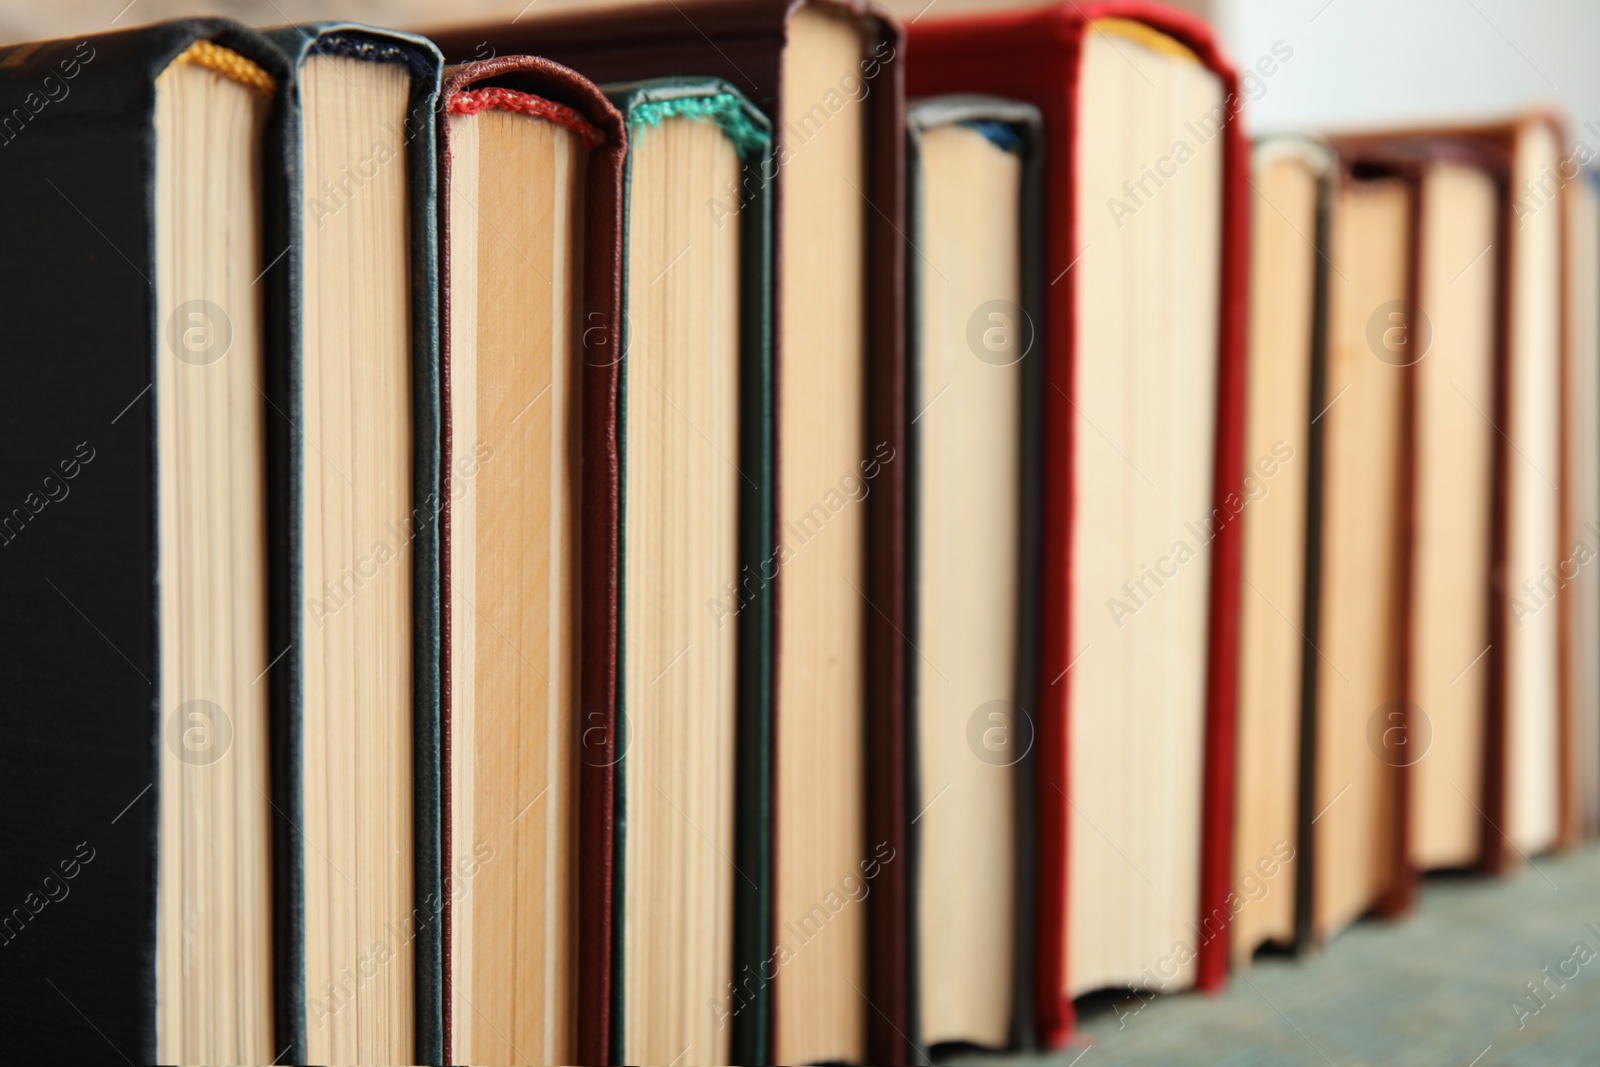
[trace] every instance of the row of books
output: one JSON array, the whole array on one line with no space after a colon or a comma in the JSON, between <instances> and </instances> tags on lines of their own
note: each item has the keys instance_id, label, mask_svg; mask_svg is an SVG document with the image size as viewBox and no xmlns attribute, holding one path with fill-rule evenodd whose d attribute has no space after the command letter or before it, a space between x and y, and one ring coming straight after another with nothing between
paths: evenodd
<instances>
[{"instance_id":1,"label":"row of books","mask_svg":"<svg viewBox=\"0 0 1600 1067\"><path fill-rule=\"evenodd\" d=\"M1060 1046L1072 1037L1075 997L1110 987L1216 989L1264 943L1305 948L1366 913L1402 914L1420 870L1505 869L1600 826L1600 268L1600 204L1554 116L1478 128L1249 144L1237 74L1196 18L1134 0L914 21L908 28L860 2L687 1L413 35L336 22L257 33L221 19L184 21L0 52L0 309L13 337L0 433L0 601L8 605L0 980L11 1052L187 1062L922 1063L931 1045Z\"/></svg>"},{"instance_id":2,"label":"row of books","mask_svg":"<svg viewBox=\"0 0 1600 1067\"><path fill-rule=\"evenodd\" d=\"M1283 838L1301 842L1294 891L1237 913L1232 944L1240 961L1265 940L1304 947L1366 913L1399 914L1409 908L1418 872L1441 869L1504 871L1600 831L1600 575L1593 566L1600 532L1600 194L1584 138L1569 141L1557 116L1538 112L1500 123L1307 140L1271 139L1255 147L1250 450L1286 443L1306 460L1273 479L1261 470L1262 496L1245 526L1235 879L1246 885L1253 857Z\"/></svg>"}]
</instances>

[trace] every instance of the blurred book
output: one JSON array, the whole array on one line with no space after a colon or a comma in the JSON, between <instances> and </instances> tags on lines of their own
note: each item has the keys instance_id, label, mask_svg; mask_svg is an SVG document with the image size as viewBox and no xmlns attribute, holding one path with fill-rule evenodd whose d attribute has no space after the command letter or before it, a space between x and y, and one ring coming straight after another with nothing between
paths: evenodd
<instances>
[{"instance_id":1,"label":"blurred book","mask_svg":"<svg viewBox=\"0 0 1600 1067\"><path fill-rule=\"evenodd\" d=\"M1562 207L1566 214L1566 352L1563 391L1565 436L1563 484L1568 487L1558 576L1568 585L1563 594L1566 623L1566 678L1570 723L1566 744L1572 760L1570 817L1563 827L1569 841L1600 835L1600 414L1600 173L1588 169L1571 176L1577 159L1563 159L1559 177L1568 182Z\"/></svg>"},{"instance_id":2,"label":"blurred book","mask_svg":"<svg viewBox=\"0 0 1600 1067\"><path fill-rule=\"evenodd\" d=\"M957 95L916 100L908 111L908 241L921 252L908 261L908 365L911 475L908 498L908 639L922 654L908 673L908 748L913 757L911 985L918 1046L959 1042L996 1048L1025 1043L1028 942L1034 815L1031 764L1035 739L1038 528L1042 338L1039 332L1042 128L1036 108L1002 99Z\"/></svg>"},{"instance_id":3,"label":"blurred book","mask_svg":"<svg viewBox=\"0 0 1600 1067\"><path fill-rule=\"evenodd\" d=\"M1328 146L1309 138L1279 137L1257 143L1252 156L1253 217L1246 499L1250 501L1244 532L1240 618L1237 791L1235 804L1234 895L1241 901L1231 931L1234 964L1243 965L1263 942L1292 946L1303 921L1296 904L1307 899L1300 814L1312 776L1302 765L1303 713L1312 706L1305 689L1325 667L1317 663L1320 466L1329 261L1326 253L1336 162Z\"/></svg>"},{"instance_id":4,"label":"blurred book","mask_svg":"<svg viewBox=\"0 0 1600 1067\"><path fill-rule=\"evenodd\" d=\"M908 87L913 94L987 92L1035 104L1045 123L1043 492L1038 736L1039 872L1035 1001L1039 1033L1053 1047L1071 1036L1074 996L1105 987L1214 988L1226 973L1232 819L1234 674L1242 465L1247 166L1232 75L1202 22L1169 10L1066 5L1036 10L916 21L909 38Z\"/></svg>"},{"instance_id":5,"label":"blurred book","mask_svg":"<svg viewBox=\"0 0 1600 1067\"><path fill-rule=\"evenodd\" d=\"M1252 418L1297 426L1301 368L1310 369L1308 526L1301 541L1284 511L1282 534L1251 526L1245 566L1293 605L1295 545L1304 544L1304 622L1294 626L1307 649L1296 672L1287 654L1288 635L1245 607L1240 794L1264 803L1240 810L1240 835L1261 844L1296 811L1300 877L1293 925L1280 905L1263 909L1235 931L1235 952L1241 959L1266 940L1303 945L1322 940L1369 911L1395 915L1409 908L1415 871L1479 866L1498 871L1512 853L1536 854L1571 838L1577 790L1562 669L1588 662L1564 647L1574 600L1536 616L1578 572L1533 562L1556 556L1558 523L1573 521L1552 477L1580 449L1560 444L1582 421L1563 414L1558 384L1577 364L1562 346L1562 201L1555 194L1557 136L1550 121L1536 115L1505 125L1340 136L1331 141L1337 160L1324 223L1316 222L1317 172L1301 142L1273 141L1258 149L1255 344L1263 363L1253 382ZM1303 693L1297 774L1286 775L1293 697L1297 682ZM1319 293L1304 288L1313 255L1323 260ZM1247 849L1236 855L1240 893L1249 879ZM1514 587L1518 573L1531 575L1528 590Z\"/></svg>"}]
</instances>

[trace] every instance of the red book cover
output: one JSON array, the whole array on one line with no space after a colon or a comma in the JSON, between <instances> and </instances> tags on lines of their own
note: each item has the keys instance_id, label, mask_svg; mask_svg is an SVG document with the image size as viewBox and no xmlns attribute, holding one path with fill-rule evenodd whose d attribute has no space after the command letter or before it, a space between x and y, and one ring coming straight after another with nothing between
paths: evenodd
<instances>
[{"instance_id":1,"label":"red book cover","mask_svg":"<svg viewBox=\"0 0 1600 1067\"><path fill-rule=\"evenodd\" d=\"M1230 515L1224 501L1243 482L1244 470L1245 340L1248 291L1248 150L1236 75L1204 22L1184 12L1137 0L1077 4L1069 1L1059 6L916 21L908 28L906 83L908 97L964 92L989 94L1025 101L1041 110L1045 131L1044 279L1060 279L1079 255L1075 201L1080 59L1089 23L1109 18L1137 21L1185 46L1220 79L1226 113L1223 128L1220 294L1213 494L1215 506ZM1075 285L1049 284L1044 299L1045 404L1043 474L1043 542L1038 734L1039 900L1034 1005L1040 1040L1052 1047L1071 1037L1075 1010L1064 989L1067 928L1066 888L1070 815L1067 685L1055 685L1072 663L1075 645L1069 626L1075 498L1069 459L1074 453ZM1228 965L1227 921L1232 841L1241 523L1228 520L1215 535L1208 598L1201 858L1196 918L1224 924L1197 948L1197 985L1211 991L1224 984Z\"/></svg>"}]
</instances>

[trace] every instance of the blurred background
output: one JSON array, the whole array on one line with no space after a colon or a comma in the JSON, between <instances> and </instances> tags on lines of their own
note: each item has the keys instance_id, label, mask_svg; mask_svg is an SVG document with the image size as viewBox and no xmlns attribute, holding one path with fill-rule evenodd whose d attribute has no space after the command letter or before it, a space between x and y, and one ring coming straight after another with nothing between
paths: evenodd
<instances>
[{"instance_id":1,"label":"blurred background","mask_svg":"<svg viewBox=\"0 0 1600 1067\"><path fill-rule=\"evenodd\" d=\"M1292 58L1255 88L1248 116L1255 132L1305 127L1324 129L1502 114L1534 104L1559 104L1569 116L1571 136L1600 146L1600 135L1583 129L1590 121L1600 131L1600 65L1594 58L1600 36L1600 3L1588 0L1179 0L1177 4L1212 20L1242 71L1280 40L1293 50ZM11 42L71 35L199 13L225 14L257 26L342 16L411 30L452 22L508 20L575 6L625 6L626 0L316 0L57 0L6 0L0 7L0 40ZM904 19L968 9L1023 6L1025 0L882 0L881 4Z\"/></svg>"}]
</instances>

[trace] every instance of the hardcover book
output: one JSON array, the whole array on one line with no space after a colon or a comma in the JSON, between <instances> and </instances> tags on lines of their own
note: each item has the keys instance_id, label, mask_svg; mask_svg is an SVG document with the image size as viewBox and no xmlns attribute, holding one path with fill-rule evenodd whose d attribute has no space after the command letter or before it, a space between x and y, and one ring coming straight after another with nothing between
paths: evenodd
<instances>
[{"instance_id":1,"label":"hardcover book","mask_svg":"<svg viewBox=\"0 0 1600 1067\"><path fill-rule=\"evenodd\" d=\"M370 1059L439 1063L442 1058L439 693L440 604L438 518L441 507L434 105L439 85L439 53L420 37L332 21L271 31L294 71L285 92L284 147L289 233L261 282L287 306L287 353L268 386L272 500L269 539L278 554L272 637L276 915L278 1041L288 1060L351 1062Z\"/></svg>"},{"instance_id":2,"label":"hardcover book","mask_svg":"<svg viewBox=\"0 0 1600 1067\"><path fill-rule=\"evenodd\" d=\"M1313 705L1305 689L1317 679L1321 436L1329 261L1326 256L1336 161L1327 146L1304 138L1280 137L1257 143L1252 153L1252 286L1246 455L1253 458L1246 480L1249 519L1244 528L1240 622L1238 721L1239 748L1233 860L1233 893L1246 904L1235 914L1231 929L1234 964L1243 966L1261 944L1295 945L1300 922L1296 909L1308 852L1300 819L1313 775L1302 767L1304 717Z\"/></svg>"},{"instance_id":3,"label":"hardcover book","mask_svg":"<svg viewBox=\"0 0 1600 1067\"><path fill-rule=\"evenodd\" d=\"M1422 868L1481 865L1492 871L1572 839L1575 821L1568 656L1571 569L1557 569L1575 551L1562 524L1572 515L1565 476L1570 432L1560 389L1570 366L1565 334L1563 237L1567 197L1561 193L1560 126L1535 113L1500 125L1436 128L1339 139L1336 144L1353 178L1393 176L1413 184L1409 307L1376 336L1385 359L1414 367L1403 506L1407 525L1408 639L1401 643L1406 718L1388 736L1412 747L1395 762L1410 768L1400 830L1410 862Z\"/></svg>"},{"instance_id":4,"label":"hardcover book","mask_svg":"<svg viewBox=\"0 0 1600 1067\"><path fill-rule=\"evenodd\" d=\"M1567 217L1566 369L1564 378L1565 472L1561 483L1569 486L1560 577L1567 582L1567 663L1573 769L1572 836L1588 838L1600 833L1600 655L1593 654L1600 648L1600 569L1592 566L1600 552L1600 315L1594 295L1600 291L1600 174L1589 169L1571 178L1565 202ZM1564 170L1576 162L1563 161Z\"/></svg>"},{"instance_id":5,"label":"hardcover book","mask_svg":"<svg viewBox=\"0 0 1600 1067\"><path fill-rule=\"evenodd\" d=\"M1202 21L1146 3L1100 3L917 20L909 29L907 85L912 94L988 92L1036 105L1045 129L1042 590L1037 715L1039 851L1035 1019L1044 1043L1057 1047L1072 1034L1074 996L1110 986L1217 988L1226 974L1231 911L1234 733L1239 585L1239 516L1245 507L1244 400L1249 161L1235 79Z\"/></svg>"},{"instance_id":6,"label":"hardcover book","mask_svg":"<svg viewBox=\"0 0 1600 1067\"><path fill-rule=\"evenodd\" d=\"M619 719L626 745L616 764L616 840L613 870L613 1055L643 1062L729 1061L735 1027L761 974L747 962L735 973L735 945L764 944L771 900L749 873L770 870L765 822L770 813L770 657L772 595L760 577L773 555L770 197L761 175L772 163L768 120L726 81L677 78L608 87L631 139L625 177L620 447L622 491ZM738 212L717 210L729 188L751 189L754 199Z\"/></svg>"},{"instance_id":7,"label":"hardcover book","mask_svg":"<svg viewBox=\"0 0 1600 1067\"><path fill-rule=\"evenodd\" d=\"M618 291L623 134L620 118L592 83L546 59L507 56L449 68L441 90L440 217L443 410L443 714L444 1043L446 1062L574 1061L581 988L597 961L604 964L610 919L611 774L628 741L615 735L618 476L617 415L620 344Z\"/></svg>"},{"instance_id":8,"label":"hardcover book","mask_svg":"<svg viewBox=\"0 0 1600 1067\"><path fill-rule=\"evenodd\" d=\"M731 859L770 902L768 920L739 921L734 963L739 1011L730 1016L732 1058L745 1063L853 1060L901 1063L913 1054L906 1041L905 780L902 695L906 667L903 554L904 414L901 216L904 193L900 31L865 3L698 0L613 11L567 12L506 25L452 29L435 35L449 57L536 51L603 83L683 76L723 79L748 97L773 126L773 160L705 207L724 221L772 197L774 503L772 556L722 593L744 603L761 590L772 597L770 766L741 769L741 777L771 782L770 822L738 837L753 850ZM593 1062L629 1054L615 1000L622 993L614 975L604 974L580 992L579 1058Z\"/></svg>"},{"instance_id":9,"label":"hardcover book","mask_svg":"<svg viewBox=\"0 0 1600 1067\"><path fill-rule=\"evenodd\" d=\"M908 109L908 241L923 254L908 261L908 638L923 654L907 675L908 750L911 755L911 962L913 1039L921 1046L958 1042L995 1048L1028 1043L1034 808L1032 762L1036 667L1041 352L1038 224L1041 210L1042 130L1033 106L977 96L945 96L914 102Z\"/></svg>"},{"instance_id":10,"label":"hardcover book","mask_svg":"<svg viewBox=\"0 0 1600 1067\"><path fill-rule=\"evenodd\" d=\"M1411 888L1407 841L1406 693L1410 576L1408 535L1415 370L1413 336L1419 176L1417 168L1335 141L1340 164L1327 251L1330 262L1327 355L1316 395L1322 448L1316 638L1321 655L1314 669L1312 708L1302 742L1310 747L1311 803L1302 811L1306 836L1300 863L1309 868L1309 937L1319 942L1375 907L1394 915L1406 906Z\"/></svg>"},{"instance_id":11,"label":"hardcover book","mask_svg":"<svg viewBox=\"0 0 1600 1067\"><path fill-rule=\"evenodd\" d=\"M1407 865L1418 870L1472 866L1479 859L1481 815L1473 808L1481 799L1489 674L1483 656L1493 640L1489 627L1494 448L1498 434L1483 414L1493 409L1500 352L1497 330L1503 318L1507 261L1492 250L1504 244L1507 171L1504 163L1443 143L1431 147L1420 171L1414 288L1421 313L1386 322L1379 349L1387 360L1413 365L1410 442L1410 525L1405 721L1384 711L1378 752L1409 775L1405 821Z\"/></svg>"},{"instance_id":12,"label":"hardcover book","mask_svg":"<svg viewBox=\"0 0 1600 1067\"><path fill-rule=\"evenodd\" d=\"M1398 915L1410 908L1416 871L1479 866L1498 871L1510 852L1534 854L1556 845L1574 803L1561 670L1566 617L1560 609L1535 617L1569 579L1532 562L1553 557L1566 499L1540 469L1559 470L1565 433L1557 386L1563 372L1561 211L1554 186L1539 194L1539 176L1554 173L1558 136L1547 120L1533 116L1501 126L1433 129L1335 138L1331 187L1318 242L1326 320L1311 341L1310 494L1306 512L1302 688L1294 944L1324 941L1363 914ZM1254 731L1265 714L1267 644L1247 641L1245 703ZM1310 176L1274 182L1268 170L1257 191L1283 218L1310 195ZM1240 789L1278 777L1257 747L1246 742ZM1258 284L1269 288L1306 253L1290 249L1258 262ZM1265 937L1284 942L1286 928L1277 908L1271 930L1256 922L1235 943L1242 955ZM1282 812L1285 789L1247 818L1264 826L1262 810ZM1247 575L1282 544L1247 559ZM1532 575L1519 592L1514 576Z\"/></svg>"},{"instance_id":13,"label":"hardcover book","mask_svg":"<svg viewBox=\"0 0 1600 1067\"><path fill-rule=\"evenodd\" d=\"M223 19L166 22L127 32L9 47L0 52L0 102L5 108L0 235L8 249L0 308L18 346L4 393L0 591L5 604L3 680L8 722L3 849L0 993L7 1005L7 1051L18 1058L265 1063L278 1054L273 1021L271 748L267 672L278 649L269 638L269 380L286 356L282 300L254 285L286 240L280 152L285 58L267 39Z\"/></svg>"}]
</instances>

